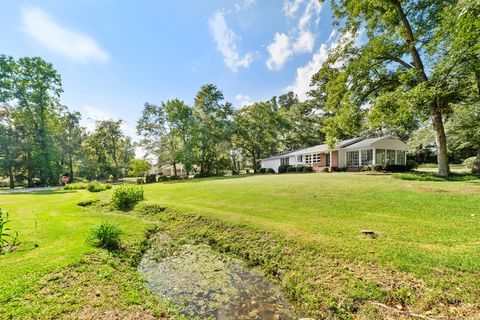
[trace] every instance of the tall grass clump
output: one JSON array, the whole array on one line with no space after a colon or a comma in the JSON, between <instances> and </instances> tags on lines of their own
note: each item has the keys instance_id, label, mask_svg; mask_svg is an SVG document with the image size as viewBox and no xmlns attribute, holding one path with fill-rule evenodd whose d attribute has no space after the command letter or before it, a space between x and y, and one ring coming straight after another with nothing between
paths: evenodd
<instances>
[{"instance_id":1,"label":"tall grass clump","mask_svg":"<svg viewBox=\"0 0 480 320\"><path fill-rule=\"evenodd\" d=\"M95 246L106 249L111 250L119 248L121 240L120 239L122 232L118 226L118 225L108 222L102 222L101 224L93 227L91 233L90 239Z\"/></svg>"},{"instance_id":2,"label":"tall grass clump","mask_svg":"<svg viewBox=\"0 0 480 320\"><path fill-rule=\"evenodd\" d=\"M117 187L114 191L111 202L113 207L120 210L128 210L133 208L135 204L144 199L144 194L143 190L141 186L131 185L124 185Z\"/></svg>"},{"instance_id":3,"label":"tall grass clump","mask_svg":"<svg viewBox=\"0 0 480 320\"><path fill-rule=\"evenodd\" d=\"M17 232L12 230L6 226L9 221L10 223L8 212L4 211L5 210L0 209L0 255L6 252L15 246L17 238L18 238L18 234Z\"/></svg>"},{"instance_id":4,"label":"tall grass clump","mask_svg":"<svg viewBox=\"0 0 480 320\"><path fill-rule=\"evenodd\" d=\"M113 187L109 184L103 184L97 181L93 181L89 183L88 182L87 190L91 192L99 192L107 190L112 188Z\"/></svg>"},{"instance_id":5,"label":"tall grass clump","mask_svg":"<svg viewBox=\"0 0 480 320\"><path fill-rule=\"evenodd\" d=\"M80 183L75 183L67 184L64 186L64 190L74 190L87 189L88 185L87 183L79 182Z\"/></svg>"}]
</instances>

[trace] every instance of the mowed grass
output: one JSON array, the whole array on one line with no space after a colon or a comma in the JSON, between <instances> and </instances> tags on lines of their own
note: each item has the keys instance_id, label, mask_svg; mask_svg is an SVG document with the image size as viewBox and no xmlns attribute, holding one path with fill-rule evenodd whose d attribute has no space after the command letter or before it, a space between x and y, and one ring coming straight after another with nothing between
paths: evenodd
<instances>
[{"instance_id":1,"label":"mowed grass","mask_svg":"<svg viewBox=\"0 0 480 320\"><path fill-rule=\"evenodd\" d=\"M110 198L110 191L99 194L93 194L85 190L74 191L68 190L59 190L27 193L0 194L0 207L10 213L10 220L9 227L18 232L20 246L14 251L0 256L0 317L9 315L14 318L24 319L31 318L49 318L56 317L55 312L61 313L67 311L70 305L76 301L71 292L65 293L68 298L62 298L59 287L53 295L43 295L40 291L39 284L44 275L53 272L59 272L70 266L80 262L89 254L100 255L105 255L105 251L94 247L87 241L92 227L104 221L108 221L118 224L123 231L122 240L124 244L138 243L144 239L146 230L151 223L142 220L135 216L117 212L104 210L100 208L83 208L77 205L78 202L94 199L98 197ZM79 284L80 287L70 288L78 293L83 285ZM61 290L67 290L69 285L64 284Z\"/></svg>"},{"instance_id":2,"label":"mowed grass","mask_svg":"<svg viewBox=\"0 0 480 320\"><path fill-rule=\"evenodd\" d=\"M326 254L351 260L357 259L374 263L384 267L398 269L420 275L429 275L433 270L474 273L480 271L480 181L462 182L429 182L397 180L388 175L335 173L331 174L297 174L245 176L152 184L144 187L147 200L158 203L181 212L199 214L231 223L247 225L294 239L318 245ZM379 236L374 241L360 233L365 229L372 230Z\"/></svg>"}]
</instances>

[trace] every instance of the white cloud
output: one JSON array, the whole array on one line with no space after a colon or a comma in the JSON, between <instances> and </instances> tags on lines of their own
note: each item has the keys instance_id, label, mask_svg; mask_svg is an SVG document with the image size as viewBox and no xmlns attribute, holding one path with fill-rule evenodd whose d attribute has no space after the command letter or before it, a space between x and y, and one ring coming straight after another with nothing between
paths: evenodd
<instances>
[{"instance_id":1,"label":"white cloud","mask_svg":"<svg viewBox=\"0 0 480 320\"><path fill-rule=\"evenodd\" d=\"M304 0L286 0L285 2L284 0L283 10L286 16L291 18L294 17L299 8L303 1Z\"/></svg>"},{"instance_id":2,"label":"white cloud","mask_svg":"<svg viewBox=\"0 0 480 320\"><path fill-rule=\"evenodd\" d=\"M240 67L248 68L253 60L253 53L247 53L242 57L239 53L237 47L238 36L235 33L227 24L224 15L223 11L217 11L209 21L208 23L217 46L218 51L221 52L224 58L224 62L228 68L230 68L233 72L237 72Z\"/></svg>"},{"instance_id":3,"label":"white cloud","mask_svg":"<svg viewBox=\"0 0 480 320\"><path fill-rule=\"evenodd\" d=\"M297 68L296 77L293 84L284 89L287 91L292 91L298 96L301 101L306 100L308 96L307 93L311 90L310 84L312 76L320 69L323 64L327 59L329 50L337 46L340 40L338 38L334 40L336 33L334 29L330 35L326 42L321 45L318 51L314 54L312 58L305 66Z\"/></svg>"},{"instance_id":4,"label":"white cloud","mask_svg":"<svg viewBox=\"0 0 480 320\"><path fill-rule=\"evenodd\" d=\"M248 96L247 95L237 94L235 97L235 99L238 103L238 107L241 107L239 108L246 106L251 105L254 103L252 99Z\"/></svg>"},{"instance_id":5,"label":"white cloud","mask_svg":"<svg viewBox=\"0 0 480 320\"><path fill-rule=\"evenodd\" d=\"M294 18L298 19L294 28L290 29L287 36L286 34L277 32L272 43L267 48L269 55L267 62L267 67L271 70L278 70L282 68L285 63L291 56L312 52L315 46L315 34L311 31L312 25L312 18L316 17L316 24L318 24L322 7L322 3L317 0L309 0L305 2L305 0L286 0L283 6L283 10L286 17L290 19ZM297 14L304 5L303 13L297 18Z\"/></svg>"},{"instance_id":6,"label":"white cloud","mask_svg":"<svg viewBox=\"0 0 480 320\"><path fill-rule=\"evenodd\" d=\"M291 56L293 52L291 48L289 37L283 33L276 33L273 41L267 48L267 52L268 50L270 56L266 63L268 68L271 70L278 70L282 68L287 59Z\"/></svg>"},{"instance_id":7,"label":"white cloud","mask_svg":"<svg viewBox=\"0 0 480 320\"><path fill-rule=\"evenodd\" d=\"M294 52L299 53L305 53L312 52L315 43L315 39L312 33L308 31L302 31L293 46L293 48Z\"/></svg>"},{"instance_id":8,"label":"white cloud","mask_svg":"<svg viewBox=\"0 0 480 320\"><path fill-rule=\"evenodd\" d=\"M104 63L108 62L110 58L108 53L99 46L94 39L84 34L70 30L58 24L44 11L39 8L33 7L24 7L22 10L22 30L44 46L53 51L61 54L76 62L84 63L95 62Z\"/></svg>"},{"instance_id":9,"label":"white cloud","mask_svg":"<svg viewBox=\"0 0 480 320\"><path fill-rule=\"evenodd\" d=\"M252 6L256 4L256 0L243 0L242 2L238 2L234 4L235 10L238 12L242 10L248 9L252 7Z\"/></svg>"}]
</instances>

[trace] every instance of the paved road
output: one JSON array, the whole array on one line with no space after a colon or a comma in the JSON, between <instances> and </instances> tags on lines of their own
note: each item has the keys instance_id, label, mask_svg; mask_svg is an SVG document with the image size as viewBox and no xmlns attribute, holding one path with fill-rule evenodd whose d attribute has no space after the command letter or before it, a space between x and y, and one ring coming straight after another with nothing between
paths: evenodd
<instances>
[{"instance_id":1,"label":"paved road","mask_svg":"<svg viewBox=\"0 0 480 320\"><path fill-rule=\"evenodd\" d=\"M21 188L4 190L0 190L0 194L21 193L26 192L36 192L54 190L59 189L64 187L38 187L36 188Z\"/></svg>"}]
</instances>

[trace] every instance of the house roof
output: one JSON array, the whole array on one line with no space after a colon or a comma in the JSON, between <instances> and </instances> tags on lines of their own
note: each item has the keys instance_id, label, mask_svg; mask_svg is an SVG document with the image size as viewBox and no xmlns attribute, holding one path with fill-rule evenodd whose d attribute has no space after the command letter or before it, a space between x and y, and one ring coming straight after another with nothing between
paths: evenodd
<instances>
[{"instance_id":1,"label":"house roof","mask_svg":"<svg viewBox=\"0 0 480 320\"><path fill-rule=\"evenodd\" d=\"M383 137L364 139L366 138L359 137L343 140L338 142L332 150L347 149L345 150L361 148L370 147L375 143L381 140L386 139L392 139L399 140L392 136L383 136ZM260 160L267 160L276 159L287 156L293 156L303 154L323 152L328 152L330 149L327 144L318 145L302 149L286 151L282 152Z\"/></svg>"},{"instance_id":2,"label":"house roof","mask_svg":"<svg viewBox=\"0 0 480 320\"><path fill-rule=\"evenodd\" d=\"M349 146L343 148L346 149L355 149L360 148L371 147L377 142L386 139L393 139L398 140L398 139L392 136L385 136L381 137L365 139L349 145Z\"/></svg>"}]
</instances>

